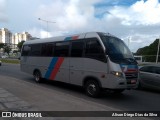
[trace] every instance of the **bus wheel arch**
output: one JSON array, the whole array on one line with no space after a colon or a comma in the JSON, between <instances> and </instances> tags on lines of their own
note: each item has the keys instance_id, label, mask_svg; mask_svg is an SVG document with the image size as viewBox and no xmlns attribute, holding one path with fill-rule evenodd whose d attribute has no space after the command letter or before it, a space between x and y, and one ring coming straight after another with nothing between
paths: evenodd
<instances>
[{"instance_id":1,"label":"bus wheel arch","mask_svg":"<svg viewBox=\"0 0 160 120\"><path fill-rule=\"evenodd\" d=\"M33 73L34 78L37 83L43 82L42 81L42 75L39 69L35 69Z\"/></svg>"},{"instance_id":2,"label":"bus wheel arch","mask_svg":"<svg viewBox=\"0 0 160 120\"><path fill-rule=\"evenodd\" d=\"M83 82L83 86L87 95L91 97L99 97L101 90L101 84L99 80L93 77L86 77Z\"/></svg>"}]
</instances>

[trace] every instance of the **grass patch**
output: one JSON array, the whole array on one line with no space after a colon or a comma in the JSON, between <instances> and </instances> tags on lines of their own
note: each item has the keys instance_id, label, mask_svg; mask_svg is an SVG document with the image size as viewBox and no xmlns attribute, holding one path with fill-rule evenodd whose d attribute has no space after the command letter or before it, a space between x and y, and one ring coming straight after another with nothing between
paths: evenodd
<instances>
[{"instance_id":1,"label":"grass patch","mask_svg":"<svg viewBox=\"0 0 160 120\"><path fill-rule=\"evenodd\" d=\"M7 63L16 64L20 64L20 61L17 59L0 59L2 62L3 63Z\"/></svg>"}]
</instances>

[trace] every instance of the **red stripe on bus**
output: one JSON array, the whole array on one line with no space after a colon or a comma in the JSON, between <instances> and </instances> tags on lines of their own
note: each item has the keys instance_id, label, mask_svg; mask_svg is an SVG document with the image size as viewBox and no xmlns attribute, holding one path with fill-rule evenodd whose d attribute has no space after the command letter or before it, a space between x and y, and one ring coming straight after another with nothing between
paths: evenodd
<instances>
[{"instance_id":1,"label":"red stripe on bus","mask_svg":"<svg viewBox=\"0 0 160 120\"><path fill-rule=\"evenodd\" d=\"M79 36L74 36L73 35L72 40L74 40L78 39Z\"/></svg>"},{"instance_id":2,"label":"red stripe on bus","mask_svg":"<svg viewBox=\"0 0 160 120\"><path fill-rule=\"evenodd\" d=\"M62 57L58 58L58 60L53 70L52 71L51 76L50 74L50 79L53 80L54 80L56 76L58 71L59 71L60 67L62 64L64 60L64 59L65 58Z\"/></svg>"}]
</instances>

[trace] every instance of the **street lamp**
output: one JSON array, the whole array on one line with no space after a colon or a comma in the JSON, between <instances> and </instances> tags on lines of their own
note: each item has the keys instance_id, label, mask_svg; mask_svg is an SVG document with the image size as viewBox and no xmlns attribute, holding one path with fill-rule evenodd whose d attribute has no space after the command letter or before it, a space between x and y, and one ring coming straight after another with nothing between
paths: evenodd
<instances>
[{"instance_id":1,"label":"street lamp","mask_svg":"<svg viewBox=\"0 0 160 120\"><path fill-rule=\"evenodd\" d=\"M37 19L43 21L47 23L47 38L48 36L49 31L48 28L48 23L55 23L57 22L47 21L49 20L44 20L40 18Z\"/></svg>"},{"instance_id":2,"label":"street lamp","mask_svg":"<svg viewBox=\"0 0 160 120\"><path fill-rule=\"evenodd\" d=\"M128 48L129 48L131 40L131 36L129 36L128 39Z\"/></svg>"},{"instance_id":3,"label":"street lamp","mask_svg":"<svg viewBox=\"0 0 160 120\"><path fill-rule=\"evenodd\" d=\"M157 51L156 62L157 64L158 62L159 53L160 41L160 37L159 39Z\"/></svg>"}]
</instances>

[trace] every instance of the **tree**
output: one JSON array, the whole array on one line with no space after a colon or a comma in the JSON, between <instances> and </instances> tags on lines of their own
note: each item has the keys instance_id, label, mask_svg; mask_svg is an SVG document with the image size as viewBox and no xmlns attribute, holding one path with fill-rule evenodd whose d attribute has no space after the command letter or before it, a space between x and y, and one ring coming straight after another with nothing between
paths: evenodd
<instances>
[{"instance_id":1,"label":"tree","mask_svg":"<svg viewBox=\"0 0 160 120\"><path fill-rule=\"evenodd\" d=\"M4 47L4 43L0 43L0 49Z\"/></svg>"},{"instance_id":2,"label":"tree","mask_svg":"<svg viewBox=\"0 0 160 120\"><path fill-rule=\"evenodd\" d=\"M19 42L17 46L19 50L20 52L23 45L23 43L26 41L23 41Z\"/></svg>"},{"instance_id":3,"label":"tree","mask_svg":"<svg viewBox=\"0 0 160 120\"><path fill-rule=\"evenodd\" d=\"M157 50L159 39L156 39L155 41L148 46L142 47L144 48L139 48L136 53L136 55L140 55L145 56L145 61L155 62L157 53Z\"/></svg>"},{"instance_id":4,"label":"tree","mask_svg":"<svg viewBox=\"0 0 160 120\"><path fill-rule=\"evenodd\" d=\"M10 46L8 45L4 45L3 50L4 48L4 52L6 52L9 56L9 54L11 50Z\"/></svg>"},{"instance_id":5,"label":"tree","mask_svg":"<svg viewBox=\"0 0 160 120\"><path fill-rule=\"evenodd\" d=\"M13 50L13 53L17 53L19 51L17 50Z\"/></svg>"}]
</instances>

